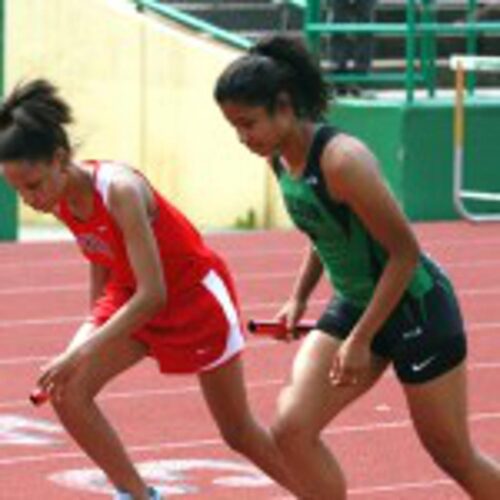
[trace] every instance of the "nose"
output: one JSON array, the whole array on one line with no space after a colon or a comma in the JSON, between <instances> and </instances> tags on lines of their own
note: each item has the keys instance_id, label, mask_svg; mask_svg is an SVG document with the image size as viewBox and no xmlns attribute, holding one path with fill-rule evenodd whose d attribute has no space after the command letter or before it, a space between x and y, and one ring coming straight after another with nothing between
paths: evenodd
<instances>
[{"instance_id":1,"label":"nose","mask_svg":"<svg viewBox=\"0 0 500 500\"><path fill-rule=\"evenodd\" d=\"M34 200L34 196L33 193L25 192L20 195L25 203L31 206L32 205Z\"/></svg>"},{"instance_id":2,"label":"nose","mask_svg":"<svg viewBox=\"0 0 500 500\"><path fill-rule=\"evenodd\" d=\"M25 203L35 209L39 206L40 202L40 197L36 194L38 193L30 192L26 192L24 193L23 193L22 197Z\"/></svg>"},{"instance_id":3,"label":"nose","mask_svg":"<svg viewBox=\"0 0 500 500\"><path fill-rule=\"evenodd\" d=\"M239 129L238 132L238 137L240 142L246 145L248 144L248 134L243 130Z\"/></svg>"}]
</instances>

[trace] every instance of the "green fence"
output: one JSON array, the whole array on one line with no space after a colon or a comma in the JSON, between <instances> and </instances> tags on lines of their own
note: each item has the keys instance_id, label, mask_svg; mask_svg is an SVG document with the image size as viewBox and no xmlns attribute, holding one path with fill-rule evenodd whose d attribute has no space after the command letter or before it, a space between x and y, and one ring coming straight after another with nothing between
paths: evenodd
<instances>
[{"instance_id":1,"label":"green fence","mask_svg":"<svg viewBox=\"0 0 500 500\"><path fill-rule=\"evenodd\" d=\"M247 39L231 32L213 25L194 16L185 13L176 8L167 5L157 0L133 0L136 6L139 11L149 10L181 24L193 30L202 32L211 36L215 39L229 44L235 47L245 49L251 47L251 42Z\"/></svg>"},{"instance_id":2,"label":"green fence","mask_svg":"<svg viewBox=\"0 0 500 500\"><path fill-rule=\"evenodd\" d=\"M466 39L467 54L475 54L477 34L500 33L500 22L476 22L477 0L467 0L466 20L461 23L446 23L438 22L436 13L439 6L438 0L406 0L406 20L402 23L334 23L322 22L323 15L322 0L276 0L276 2L304 10L304 32L313 51L319 54L321 37L337 34L366 34L405 37L405 51L406 67L405 71L383 72L374 72L364 75L357 73L326 73L326 78L337 83L398 83L405 88L407 102L413 102L416 88L421 87L426 89L429 97L433 97L436 89L436 74L437 44L440 37L452 34L462 34ZM133 0L139 10L147 9L180 23L191 29L204 32L217 39L243 49L249 48L251 44L249 40L190 15L156 0ZM467 78L468 91L472 96L475 86L475 76L471 73Z\"/></svg>"},{"instance_id":3,"label":"green fence","mask_svg":"<svg viewBox=\"0 0 500 500\"><path fill-rule=\"evenodd\" d=\"M438 2L434 0L406 0L406 23L322 23L322 0L309 0L304 3L305 13L304 30L313 51L319 54L321 37L326 35L343 34L363 34L370 33L374 35L404 36L406 43L405 48L406 70L398 72L359 74L360 73L326 74L327 78L337 83L348 82L362 82L367 83L392 82L404 84L407 102L413 102L417 85L427 89L429 97L433 97L436 89L436 64L437 52L436 47L439 37L452 34L462 34L466 38L467 54L476 54L476 38L479 33L500 33L500 22L475 22L477 0L467 0L467 13L465 22L453 24L437 22L436 13ZM467 84L469 93L473 95L475 84L474 75L468 75Z\"/></svg>"},{"instance_id":4,"label":"green fence","mask_svg":"<svg viewBox=\"0 0 500 500\"><path fill-rule=\"evenodd\" d=\"M11 188L7 186L4 180L0 177L0 241L16 240L18 232L18 216L17 197ZM4 95L4 45L5 41L4 30L5 8L4 0L0 0L0 95Z\"/></svg>"},{"instance_id":5,"label":"green fence","mask_svg":"<svg viewBox=\"0 0 500 500\"><path fill-rule=\"evenodd\" d=\"M476 22L477 0L467 0L465 21L456 24L437 22L437 11L440 3L436 0L407 0L405 23L344 24L323 22L322 0L275 0L304 10L304 32L312 50L319 55L322 37L336 34L371 33L375 36L405 37L405 69L398 72L372 72L364 76L358 73L326 74L327 79L342 82L380 83L389 82L398 84L405 90L403 99L392 100L381 97L377 99L341 99L332 108L330 120L366 141L379 157L383 169L395 193L408 215L414 220L448 219L458 217L453 205L453 100L437 99L435 95L437 80L437 44L441 36L453 34L464 35L467 54L475 54L477 35L481 33L500 33L500 22ZM497 118L500 112L500 98L483 103L474 99L475 79L472 73L467 76L468 99L465 104L470 123L466 135L466 143L475 146L466 151L466 161L473 166L466 181L480 188L486 184L500 187L500 170L496 169L495 160L500 154L500 143L496 139L500 133L500 127ZM195 30L203 31L215 38L242 49L250 47L249 41L164 5L155 0L135 0L139 8L152 10ZM415 100L416 88L426 89L426 99Z\"/></svg>"}]
</instances>

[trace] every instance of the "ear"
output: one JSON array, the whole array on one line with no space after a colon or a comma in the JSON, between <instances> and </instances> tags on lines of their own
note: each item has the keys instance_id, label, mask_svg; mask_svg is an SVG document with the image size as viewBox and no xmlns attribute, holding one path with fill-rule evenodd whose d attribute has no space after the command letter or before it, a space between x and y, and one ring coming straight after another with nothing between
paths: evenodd
<instances>
[{"instance_id":1,"label":"ear","mask_svg":"<svg viewBox=\"0 0 500 500\"><path fill-rule=\"evenodd\" d=\"M60 166L62 170L66 167L69 162L69 153L65 148L59 147L55 150L55 151L52 158L52 164L56 164Z\"/></svg>"},{"instance_id":2,"label":"ear","mask_svg":"<svg viewBox=\"0 0 500 500\"><path fill-rule=\"evenodd\" d=\"M279 92L276 98L276 104L275 109L278 111L284 111L293 108L292 103L290 96L287 92L283 91Z\"/></svg>"}]
</instances>

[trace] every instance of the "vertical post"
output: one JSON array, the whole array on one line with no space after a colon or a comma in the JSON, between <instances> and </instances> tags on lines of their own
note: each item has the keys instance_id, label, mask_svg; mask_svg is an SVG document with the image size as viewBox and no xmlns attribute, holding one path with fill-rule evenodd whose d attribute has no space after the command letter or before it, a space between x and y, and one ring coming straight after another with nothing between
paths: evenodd
<instances>
[{"instance_id":1,"label":"vertical post","mask_svg":"<svg viewBox=\"0 0 500 500\"><path fill-rule=\"evenodd\" d=\"M466 37L466 51L468 55L475 55L477 51L477 32L472 30L467 30ZM468 25L476 24L477 20L476 16L477 4L477 0L468 0L467 17L466 21ZM466 76L466 82L467 90L469 95L473 95L475 90L476 82L476 75L474 71L469 71Z\"/></svg>"},{"instance_id":2,"label":"vertical post","mask_svg":"<svg viewBox=\"0 0 500 500\"><path fill-rule=\"evenodd\" d=\"M0 206L2 211L0 219L0 241L11 241L16 240L18 233L18 199L16 193L5 183L4 179L0 176ZM5 10L6 0L0 0L0 97L3 98L5 90L5 48L6 44L5 21Z\"/></svg>"},{"instance_id":3,"label":"vertical post","mask_svg":"<svg viewBox=\"0 0 500 500\"><path fill-rule=\"evenodd\" d=\"M4 52L5 50L5 24L4 20L5 14L5 0L0 0L0 96L3 97L5 88L5 56Z\"/></svg>"},{"instance_id":4,"label":"vertical post","mask_svg":"<svg viewBox=\"0 0 500 500\"><path fill-rule=\"evenodd\" d=\"M406 103L412 103L414 99L415 81L415 70L414 63L416 48L415 36L416 24L416 9L415 0L408 0L406 7L407 30L406 39L406 68L407 66L405 83L406 89Z\"/></svg>"},{"instance_id":5,"label":"vertical post","mask_svg":"<svg viewBox=\"0 0 500 500\"><path fill-rule=\"evenodd\" d=\"M321 0L310 0L306 2L305 21L305 26L304 26L309 46L310 49L315 56L319 58L320 56L320 35L316 32L311 32L309 29L309 24L319 22L320 18L320 12Z\"/></svg>"},{"instance_id":6,"label":"vertical post","mask_svg":"<svg viewBox=\"0 0 500 500\"><path fill-rule=\"evenodd\" d=\"M465 135L465 115L464 102L465 72L462 61L458 61L455 69L456 73L455 78L455 100L453 120L454 139L453 142L453 198L455 206L459 213L465 216L465 211L462 202L463 178L464 147Z\"/></svg>"},{"instance_id":7,"label":"vertical post","mask_svg":"<svg viewBox=\"0 0 500 500\"><path fill-rule=\"evenodd\" d=\"M457 63L455 79L455 99L454 122L454 148L456 152L458 150L463 151L464 141L464 84L465 78L464 74L465 72L462 61L458 61Z\"/></svg>"},{"instance_id":8,"label":"vertical post","mask_svg":"<svg viewBox=\"0 0 500 500\"><path fill-rule=\"evenodd\" d=\"M424 76L429 98L435 96L436 82L436 33L432 31L422 33L422 66L424 70ZM435 6L434 0L422 0L423 12L422 18L424 23L433 24L437 22Z\"/></svg>"}]
</instances>

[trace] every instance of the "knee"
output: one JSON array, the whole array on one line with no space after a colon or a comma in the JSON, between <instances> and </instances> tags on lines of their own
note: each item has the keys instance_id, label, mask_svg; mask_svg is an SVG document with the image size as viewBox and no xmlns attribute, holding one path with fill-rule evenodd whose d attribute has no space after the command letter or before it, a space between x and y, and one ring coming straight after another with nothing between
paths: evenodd
<instances>
[{"instance_id":1,"label":"knee","mask_svg":"<svg viewBox=\"0 0 500 500\"><path fill-rule=\"evenodd\" d=\"M296 404L292 389L289 387L284 389L280 395L278 402L278 415L273 424L271 430L274 440L282 453L287 455L292 454L296 451L300 451L301 447L306 446L309 442L313 442L315 437L311 427L307 421L299 405Z\"/></svg>"},{"instance_id":2,"label":"knee","mask_svg":"<svg viewBox=\"0 0 500 500\"><path fill-rule=\"evenodd\" d=\"M436 464L443 470L451 476L455 478L463 478L468 474L474 461L475 453L470 443L464 442L458 439L448 439L446 437L440 438L428 439L424 441L424 446Z\"/></svg>"},{"instance_id":3,"label":"knee","mask_svg":"<svg viewBox=\"0 0 500 500\"><path fill-rule=\"evenodd\" d=\"M252 439L254 438L255 424L249 418L242 421L227 425L220 429L221 436L229 448L238 453L240 453L245 455L252 443Z\"/></svg>"},{"instance_id":4,"label":"knee","mask_svg":"<svg viewBox=\"0 0 500 500\"><path fill-rule=\"evenodd\" d=\"M317 441L319 433L315 432L314 428L307 419L300 407L292 404L285 404L281 406L277 416L271 428L272 435L277 446L283 454L289 456L300 452L306 447L311 445ZM281 403L286 397L286 393L284 398L281 399Z\"/></svg>"},{"instance_id":5,"label":"knee","mask_svg":"<svg viewBox=\"0 0 500 500\"><path fill-rule=\"evenodd\" d=\"M81 414L84 410L93 401L94 397L85 386L85 385L78 382L72 382L67 384L58 397L51 398L51 402L52 406L59 416L63 417L68 416L76 416Z\"/></svg>"},{"instance_id":6,"label":"knee","mask_svg":"<svg viewBox=\"0 0 500 500\"><path fill-rule=\"evenodd\" d=\"M306 423L299 416L291 414L280 418L275 421L271 429L273 437L278 447L283 454L288 455L292 455L296 453L300 453L306 446L309 446L315 442L317 438Z\"/></svg>"}]
</instances>

